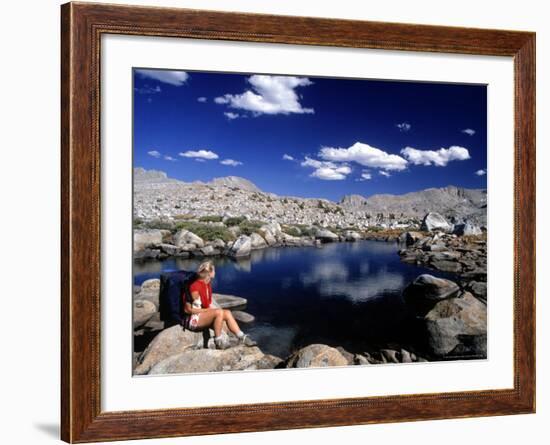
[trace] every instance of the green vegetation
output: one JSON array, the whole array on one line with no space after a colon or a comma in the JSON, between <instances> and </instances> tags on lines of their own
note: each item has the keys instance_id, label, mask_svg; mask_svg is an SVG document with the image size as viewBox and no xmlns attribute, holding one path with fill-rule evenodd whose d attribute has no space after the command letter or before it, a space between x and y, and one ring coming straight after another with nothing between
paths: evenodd
<instances>
[{"instance_id":1,"label":"green vegetation","mask_svg":"<svg viewBox=\"0 0 550 445\"><path fill-rule=\"evenodd\" d=\"M235 239L234 235L225 227L221 226L214 226L206 224L200 222L184 221L186 222L178 222L175 227L177 231L178 230L184 229L192 232L201 238L206 241L212 241L219 238L226 242L231 241Z\"/></svg>"},{"instance_id":2,"label":"green vegetation","mask_svg":"<svg viewBox=\"0 0 550 445\"><path fill-rule=\"evenodd\" d=\"M152 229L169 230L173 230L175 224L171 221L156 219L152 220L146 221L141 221L141 223L139 223L139 228L144 229ZM135 225L135 221L134 219L134 223Z\"/></svg>"},{"instance_id":3,"label":"green vegetation","mask_svg":"<svg viewBox=\"0 0 550 445\"><path fill-rule=\"evenodd\" d=\"M215 223L220 222L222 221L222 217L217 215L206 215L208 216L203 216L199 218L199 221L202 222L213 222Z\"/></svg>"},{"instance_id":4,"label":"green vegetation","mask_svg":"<svg viewBox=\"0 0 550 445\"><path fill-rule=\"evenodd\" d=\"M372 226L367 228L367 232L380 232L384 230L382 227L374 226Z\"/></svg>"},{"instance_id":5,"label":"green vegetation","mask_svg":"<svg viewBox=\"0 0 550 445\"><path fill-rule=\"evenodd\" d=\"M302 236L306 236L311 237L315 236L316 233L318 229L315 227L302 224L298 224L296 227L300 230Z\"/></svg>"},{"instance_id":6,"label":"green vegetation","mask_svg":"<svg viewBox=\"0 0 550 445\"><path fill-rule=\"evenodd\" d=\"M262 221L253 221L243 220L239 225L242 234L249 235L253 233L258 231L264 224Z\"/></svg>"},{"instance_id":7,"label":"green vegetation","mask_svg":"<svg viewBox=\"0 0 550 445\"><path fill-rule=\"evenodd\" d=\"M331 226L325 228L329 229L328 230L338 235L341 235L343 231L344 230L341 227Z\"/></svg>"},{"instance_id":8,"label":"green vegetation","mask_svg":"<svg viewBox=\"0 0 550 445\"><path fill-rule=\"evenodd\" d=\"M246 218L242 216L240 217L231 217L226 219L225 223L228 227L233 226L239 226L242 222L246 221Z\"/></svg>"},{"instance_id":9,"label":"green vegetation","mask_svg":"<svg viewBox=\"0 0 550 445\"><path fill-rule=\"evenodd\" d=\"M193 219L194 217L194 215L187 213L189 214L178 214L173 216L174 219L177 220L186 220Z\"/></svg>"},{"instance_id":10,"label":"green vegetation","mask_svg":"<svg viewBox=\"0 0 550 445\"><path fill-rule=\"evenodd\" d=\"M283 226L282 229L283 232L291 236L293 236L298 237L302 235L302 233L300 229L298 227L294 226Z\"/></svg>"}]
</instances>

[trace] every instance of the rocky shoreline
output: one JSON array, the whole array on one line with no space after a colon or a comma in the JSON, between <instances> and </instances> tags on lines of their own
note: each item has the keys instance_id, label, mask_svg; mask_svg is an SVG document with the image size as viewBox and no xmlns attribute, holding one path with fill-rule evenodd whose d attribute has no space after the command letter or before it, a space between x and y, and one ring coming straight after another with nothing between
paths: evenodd
<instances>
[{"instance_id":1,"label":"rocky shoreline","mask_svg":"<svg viewBox=\"0 0 550 445\"><path fill-rule=\"evenodd\" d=\"M226 225L222 222L218 223L204 223L192 222L191 225L195 224L196 232L203 232L203 237L188 229L175 227L171 229L134 229L134 259L140 260L149 259L163 259L171 256L184 258L195 257L227 256L235 258L249 257L253 250L282 246L295 247L315 247L327 242L354 241L365 238L361 234L353 230L335 231L320 227L309 227L300 229L296 227L283 227L277 222L262 224L255 222L249 223L244 220L238 225Z\"/></svg>"},{"instance_id":2,"label":"rocky shoreline","mask_svg":"<svg viewBox=\"0 0 550 445\"><path fill-rule=\"evenodd\" d=\"M408 226L402 229L387 229L376 227L366 230L359 230L317 227L298 227L282 225L277 222L251 224L245 219L240 220L240 224L232 225L222 221L198 226L206 235L204 239L190 230L175 226L170 229L134 229L134 260L163 259L170 257L187 258L196 258L220 256L228 256L236 259L249 257L252 251L272 247L318 247L325 243L340 242L353 242L361 240L374 240L400 243L403 247L399 252L402 261L457 275L461 285L477 297L486 301L487 261L487 233L480 228L469 223L453 225L447 222L441 215L432 212L426 215L421 224ZM213 237L226 230L231 236L225 239Z\"/></svg>"},{"instance_id":3,"label":"rocky shoreline","mask_svg":"<svg viewBox=\"0 0 550 445\"><path fill-rule=\"evenodd\" d=\"M416 241L425 240L417 246L420 250L428 245L433 249L445 250L445 246L453 239L466 236L480 236L484 233L480 228L469 223L450 224L439 214L431 212L426 215L421 223L410 223L399 228L389 228L382 226L376 226L360 229L349 227L328 227L313 225L288 225L273 221L268 222L250 221L245 217L233 218L211 217L206 220L189 220L183 223L166 222L162 223L156 222L157 227L150 223L145 229L139 225L134 229L133 247L134 259L138 260L155 259L163 259L171 256L186 258L192 257L227 256L235 258L250 256L251 251L271 247L313 247L332 242L352 242L360 240L378 240L403 242L409 249ZM427 236L432 234L435 238L426 244ZM411 262L411 257L404 260Z\"/></svg>"},{"instance_id":4,"label":"rocky shoreline","mask_svg":"<svg viewBox=\"0 0 550 445\"><path fill-rule=\"evenodd\" d=\"M406 248L400 249L399 254L402 261L449 273L455 274L460 285L467 290L486 303L487 297L487 242L486 235L469 235L461 237L440 232L426 235L418 232L408 232L404 234Z\"/></svg>"}]
</instances>

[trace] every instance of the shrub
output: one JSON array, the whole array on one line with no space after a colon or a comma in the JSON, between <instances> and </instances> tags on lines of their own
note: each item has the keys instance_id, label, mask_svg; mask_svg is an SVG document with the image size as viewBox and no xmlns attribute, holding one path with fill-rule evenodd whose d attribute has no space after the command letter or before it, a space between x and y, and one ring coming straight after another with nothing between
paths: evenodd
<instances>
[{"instance_id":1,"label":"shrub","mask_svg":"<svg viewBox=\"0 0 550 445\"><path fill-rule=\"evenodd\" d=\"M333 226L329 226L325 228L329 229L328 230L338 235L340 235L343 231L343 229L339 227Z\"/></svg>"},{"instance_id":2,"label":"shrub","mask_svg":"<svg viewBox=\"0 0 550 445\"><path fill-rule=\"evenodd\" d=\"M368 227L367 231L370 232L379 232L385 230L381 227L375 226L370 226L372 227Z\"/></svg>"},{"instance_id":3,"label":"shrub","mask_svg":"<svg viewBox=\"0 0 550 445\"><path fill-rule=\"evenodd\" d=\"M193 222L189 221L187 222L180 222L176 224L176 229L179 230L183 229L188 230L192 232L201 238L206 241L212 241L218 238L226 242L231 241L235 239L234 235L225 227L219 226L214 226L197 222Z\"/></svg>"},{"instance_id":4,"label":"shrub","mask_svg":"<svg viewBox=\"0 0 550 445\"><path fill-rule=\"evenodd\" d=\"M264 224L263 222L259 221L251 221L243 220L239 225L242 234L249 235L253 233L258 231Z\"/></svg>"},{"instance_id":5,"label":"shrub","mask_svg":"<svg viewBox=\"0 0 550 445\"><path fill-rule=\"evenodd\" d=\"M286 226L282 228L283 232L291 236L293 236L298 237L302 235L302 233L300 229L294 226Z\"/></svg>"},{"instance_id":6,"label":"shrub","mask_svg":"<svg viewBox=\"0 0 550 445\"><path fill-rule=\"evenodd\" d=\"M190 214L178 214L173 216L173 218L176 220L186 220L193 219L194 217L194 215Z\"/></svg>"},{"instance_id":7,"label":"shrub","mask_svg":"<svg viewBox=\"0 0 550 445\"><path fill-rule=\"evenodd\" d=\"M296 226L300 231L303 236L307 236L311 237L315 236L316 232L317 232L317 228L315 227L302 224L300 224Z\"/></svg>"},{"instance_id":8,"label":"shrub","mask_svg":"<svg viewBox=\"0 0 550 445\"><path fill-rule=\"evenodd\" d=\"M215 215L206 215L208 216L203 216L199 218L199 221L202 222L221 222L223 218L221 216Z\"/></svg>"},{"instance_id":9,"label":"shrub","mask_svg":"<svg viewBox=\"0 0 550 445\"><path fill-rule=\"evenodd\" d=\"M141 227L147 229L157 229L172 230L174 227L174 223L170 221L169 221L157 219L154 220L144 221L141 223Z\"/></svg>"},{"instance_id":10,"label":"shrub","mask_svg":"<svg viewBox=\"0 0 550 445\"><path fill-rule=\"evenodd\" d=\"M237 226L246 221L246 218L242 216L240 217L231 217L226 219L225 224L228 226Z\"/></svg>"}]
</instances>

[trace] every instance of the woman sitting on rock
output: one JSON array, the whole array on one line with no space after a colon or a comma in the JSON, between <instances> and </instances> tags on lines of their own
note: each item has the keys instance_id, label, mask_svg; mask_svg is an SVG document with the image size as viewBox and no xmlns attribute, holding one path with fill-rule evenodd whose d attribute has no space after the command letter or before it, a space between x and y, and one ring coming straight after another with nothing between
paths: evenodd
<instances>
[{"instance_id":1,"label":"woman sitting on rock","mask_svg":"<svg viewBox=\"0 0 550 445\"><path fill-rule=\"evenodd\" d=\"M217 349L225 349L230 346L222 334L222 329L224 321L227 325L228 329L236 336L240 344L248 346L254 346L257 344L248 335L243 333L230 310L212 307L212 289L211 282L215 275L215 269L212 261L207 261L200 264L197 270L198 278L190 286L190 291L192 303L186 301L184 310L188 315L186 318L186 328L195 331L211 328L214 330L215 336L214 341Z\"/></svg>"}]
</instances>

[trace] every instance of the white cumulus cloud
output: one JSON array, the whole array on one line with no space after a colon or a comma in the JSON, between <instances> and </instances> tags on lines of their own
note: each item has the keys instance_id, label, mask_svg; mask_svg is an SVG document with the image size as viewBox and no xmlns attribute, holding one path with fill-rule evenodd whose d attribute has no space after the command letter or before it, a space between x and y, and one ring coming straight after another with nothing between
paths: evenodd
<instances>
[{"instance_id":1,"label":"white cumulus cloud","mask_svg":"<svg viewBox=\"0 0 550 445\"><path fill-rule=\"evenodd\" d=\"M360 181L361 180L370 180L372 179L372 175L371 173L367 171L363 171L361 175Z\"/></svg>"},{"instance_id":2,"label":"white cumulus cloud","mask_svg":"<svg viewBox=\"0 0 550 445\"><path fill-rule=\"evenodd\" d=\"M411 129L412 125L407 122L404 122L396 124L396 127L402 132L407 132Z\"/></svg>"},{"instance_id":3,"label":"white cumulus cloud","mask_svg":"<svg viewBox=\"0 0 550 445\"><path fill-rule=\"evenodd\" d=\"M197 100L198 102L203 103L207 102L207 98L205 97L201 97L203 96L197 98Z\"/></svg>"},{"instance_id":4,"label":"white cumulus cloud","mask_svg":"<svg viewBox=\"0 0 550 445\"><path fill-rule=\"evenodd\" d=\"M388 153L382 150L360 142L358 142L347 148L322 147L318 155L323 159L328 161L343 162L355 162L365 167L399 171L407 168L407 160L398 155Z\"/></svg>"},{"instance_id":5,"label":"white cumulus cloud","mask_svg":"<svg viewBox=\"0 0 550 445\"><path fill-rule=\"evenodd\" d=\"M161 158L168 161L177 161L177 159L173 158L174 157L168 155L164 155L160 152L157 150L150 150L152 151L148 151L147 154L152 157L159 159Z\"/></svg>"},{"instance_id":6,"label":"white cumulus cloud","mask_svg":"<svg viewBox=\"0 0 550 445\"><path fill-rule=\"evenodd\" d=\"M407 147L401 150L401 154L410 162L415 165L423 165L427 166L432 165L443 167L447 165L450 161L471 159L468 149L458 146L452 146L448 148L441 148L438 150L421 150L410 147Z\"/></svg>"},{"instance_id":7,"label":"white cumulus cloud","mask_svg":"<svg viewBox=\"0 0 550 445\"><path fill-rule=\"evenodd\" d=\"M233 166L235 167L243 164L242 162L231 159L223 159L225 160L220 161L221 164L229 166Z\"/></svg>"},{"instance_id":8,"label":"white cumulus cloud","mask_svg":"<svg viewBox=\"0 0 550 445\"><path fill-rule=\"evenodd\" d=\"M198 160L200 159L203 160L207 160L218 159L219 157L215 152L208 150L201 149L201 150L194 151L190 150L185 152L181 152L180 151L179 156L189 158L194 158Z\"/></svg>"},{"instance_id":9,"label":"white cumulus cloud","mask_svg":"<svg viewBox=\"0 0 550 445\"><path fill-rule=\"evenodd\" d=\"M462 133L468 134L469 136L473 136L476 132L475 130L470 128L467 128L462 130Z\"/></svg>"},{"instance_id":10,"label":"white cumulus cloud","mask_svg":"<svg viewBox=\"0 0 550 445\"><path fill-rule=\"evenodd\" d=\"M296 160L290 155L286 154L285 153L282 157L283 160L292 161Z\"/></svg>"},{"instance_id":11,"label":"white cumulus cloud","mask_svg":"<svg viewBox=\"0 0 550 445\"><path fill-rule=\"evenodd\" d=\"M316 170L309 176L324 180L342 180L346 179L346 176L350 174L352 170L347 164L339 164L328 161L320 161L306 156L305 160L301 162L301 166L314 168Z\"/></svg>"},{"instance_id":12,"label":"white cumulus cloud","mask_svg":"<svg viewBox=\"0 0 550 445\"><path fill-rule=\"evenodd\" d=\"M310 176L315 177L319 179L326 180L344 180L349 173L351 173L351 168L348 166L343 166L334 168L328 167L321 167L315 170Z\"/></svg>"},{"instance_id":13,"label":"white cumulus cloud","mask_svg":"<svg viewBox=\"0 0 550 445\"><path fill-rule=\"evenodd\" d=\"M387 177L390 177L391 175L391 174L385 171L380 171L380 173L379 171L380 175Z\"/></svg>"},{"instance_id":14,"label":"white cumulus cloud","mask_svg":"<svg viewBox=\"0 0 550 445\"><path fill-rule=\"evenodd\" d=\"M306 167L320 168L323 167L336 168L337 164L327 161L320 161L306 156L304 161L301 162L301 166Z\"/></svg>"},{"instance_id":15,"label":"white cumulus cloud","mask_svg":"<svg viewBox=\"0 0 550 445\"><path fill-rule=\"evenodd\" d=\"M230 112L224 112L224 114L227 118L229 120L237 119L240 115L238 113Z\"/></svg>"},{"instance_id":16,"label":"white cumulus cloud","mask_svg":"<svg viewBox=\"0 0 550 445\"><path fill-rule=\"evenodd\" d=\"M247 79L252 88L241 94L227 94L214 98L216 104L225 104L232 108L245 110L253 113L253 115L269 114L273 115L278 114L289 114L294 113L299 114L314 113L313 108L305 108L300 104L298 95L295 90L298 87L311 85L313 83L307 78L302 77L286 76L253 75Z\"/></svg>"},{"instance_id":17,"label":"white cumulus cloud","mask_svg":"<svg viewBox=\"0 0 550 445\"><path fill-rule=\"evenodd\" d=\"M180 86L186 83L189 76L186 72L182 71L160 70L139 69L137 72L139 75L145 78L149 78L171 85L176 86Z\"/></svg>"},{"instance_id":18,"label":"white cumulus cloud","mask_svg":"<svg viewBox=\"0 0 550 445\"><path fill-rule=\"evenodd\" d=\"M486 171L485 169L482 169L478 170L474 173L478 176L482 176L486 175Z\"/></svg>"}]
</instances>

